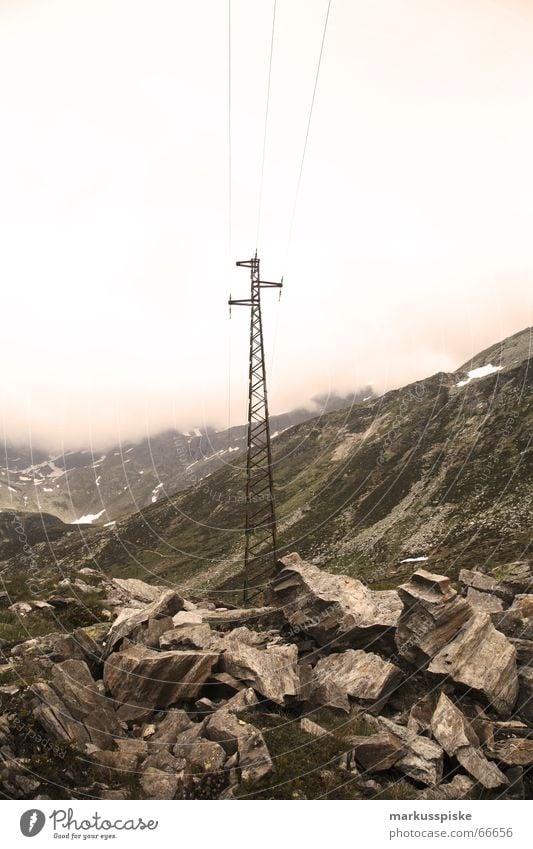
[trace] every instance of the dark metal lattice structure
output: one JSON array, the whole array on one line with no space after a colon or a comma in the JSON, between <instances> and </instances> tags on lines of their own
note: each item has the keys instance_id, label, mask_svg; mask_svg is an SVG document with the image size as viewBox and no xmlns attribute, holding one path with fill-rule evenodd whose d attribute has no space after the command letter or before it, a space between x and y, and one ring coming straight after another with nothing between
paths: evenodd
<instances>
[{"instance_id":1,"label":"dark metal lattice structure","mask_svg":"<svg viewBox=\"0 0 533 849\"><path fill-rule=\"evenodd\" d=\"M237 305L249 306L251 310L250 327L248 423L245 510L245 544L243 594L245 604L260 593L265 582L274 572L277 558L276 519L266 377L261 310L261 288L281 288L284 282L276 283L260 281L260 261L256 254L252 259L236 262L237 266L250 268L251 286L250 299L229 299L230 306Z\"/></svg>"}]
</instances>

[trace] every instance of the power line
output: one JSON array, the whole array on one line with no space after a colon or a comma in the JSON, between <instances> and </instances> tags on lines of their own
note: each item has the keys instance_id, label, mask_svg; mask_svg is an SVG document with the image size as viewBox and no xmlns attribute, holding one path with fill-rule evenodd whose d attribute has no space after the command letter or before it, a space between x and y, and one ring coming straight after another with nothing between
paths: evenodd
<instances>
[{"instance_id":1,"label":"power line","mask_svg":"<svg viewBox=\"0 0 533 849\"><path fill-rule=\"evenodd\" d=\"M232 252L232 96L231 73L232 68L231 55L231 0L228 0L228 251L230 259Z\"/></svg>"},{"instance_id":2,"label":"power line","mask_svg":"<svg viewBox=\"0 0 533 849\"><path fill-rule=\"evenodd\" d=\"M232 73L231 14L231 0L228 0L228 114L228 137L227 141L228 145L228 275L230 278L230 271L232 259L232 83ZM231 446L231 437L230 433L231 427L231 371L232 367L231 358L231 329L228 334L228 383L227 387L228 401L228 451Z\"/></svg>"},{"instance_id":3,"label":"power line","mask_svg":"<svg viewBox=\"0 0 533 849\"><path fill-rule=\"evenodd\" d=\"M256 249L258 248L260 229L262 206L265 161L269 110L272 65L276 14L277 0L274 0L273 7L272 25L269 64L266 103L263 142L262 160L261 169L257 224L256 239Z\"/></svg>"},{"instance_id":4,"label":"power line","mask_svg":"<svg viewBox=\"0 0 533 849\"><path fill-rule=\"evenodd\" d=\"M314 106L324 47L331 5L332 0L328 0L322 35L320 51L317 66L312 96L308 118L306 131L300 166L295 196L292 211L289 229L289 234L285 253L284 266L286 265L293 233L295 216L299 195L302 176L305 158L309 136Z\"/></svg>"}]
</instances>

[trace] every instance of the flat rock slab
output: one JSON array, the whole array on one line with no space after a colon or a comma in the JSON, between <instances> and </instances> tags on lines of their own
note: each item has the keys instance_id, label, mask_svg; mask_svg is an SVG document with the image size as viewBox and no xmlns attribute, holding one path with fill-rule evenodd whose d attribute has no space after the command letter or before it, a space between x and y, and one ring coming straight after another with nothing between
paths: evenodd
<instances>
[{"instance_id":1,"label":"flat rock slab","mask_svg":"<svg viewBox=\"0 0 533 849\"><path fill-rule=\"evenodd\" d=\"M314 668L311 682L310 701L316 704L329 705L350 712L350 698L361 702L366 706L376 703L382 706L401 679L402 675L399 669L393 664L372 653L361 650L349 649L341 653L330 655L318 661Z\"/></svg>"},{"instance_id":2,"label":"flat rock slab","mask_svg":"<svg viewBox=\"0 0 533 849\"><path fill-rule=\"evenodd\" d=\"M321 645L331 644L370 648L373 641L392 636L392 632L396 625L401 611L401 603L395 590L374 592L356 579L345 575L332 575L301 559L298 554L294 553L279 560L281 570L271 583L266 593L266 600L269 604L280 607L287 622L295 634L302 633L310 635Z\"/></svg>"},{"instance_id":3,"label":"flat rock slab","mask_svg":"<svg viewBox=\"0 0 533 849\"><path fill-rule=\"evenodd\" d=\"M502 600L495 595L485 592L479 591L470 587L467 592L466 599L473 609L478 612L497 613L503 611L504 607Z\"/></svg>"},{"instance_id":4,"label":"flat rock slab","mask_svg":"<svg viewBox=\"0 0 533 849\"><path fill-rule=\"evenodd\" d=\"M493 627L489 613L480 613L474 615L461 629L453 640L435 656L428 668L431 673L448 676L463 687L474 689L501 715L510 715L516 702L518 691L518 684L516 658L516 650L505 636Z\"/></svg>"},{"instance_id":5,"label":"flat rock slab","mask_svg":"<svg viewBox=\"0 0 533 849\"><path fill-rule=\"evenodd\" d=\"M533 592L533 571L532 569L533 561L518 561L495 568L492 572L492 576L499 582L500 586L510 591L513 595L520 594L528 594Z\"/></svg>"},{"instance_id":6,"label":"flat rock slab","mask_svg":"<svg viewBox=\"0 0 533 849\"><path fill-rule=\"evenodd\" d=\"M141 605L145 605L156 601L164 595L169 589L167 586L153 586L139 579L132 578L128 579L113 578L111 581L112 585L118 590L120 595L127 601L137 601Z\"/></svg>"},{"instance_id":7,"label":"flat rock slab","mask_svg":"<svg viewBox=\"0 0 533 849\"><path fill-rule=\"evenodd\" d=\"M249 625L254 627L263 626L271 626L282 621L280 615L278 608L264 606L257 608L245 608L222 610L224 609L217 609L213 611L208 610L202 612L202 620L213 627L217 627L229 625L236 627L242 625Z\"/></svg>"},{"instance_id":8,"label":"flat rock slab","mask_svg":"<svg viewBox=\"0 0 533 849\"><path fill-rule=\"evenodd\" d=\"M147 708L165 708L182 699L196 699L219 657L218 653L198 651L179 651L157 652L140 645L130 645L126 650L114 653L105 663L104 672L104 685L116 701L124 704L137 705Z\"/></svg>"},{"instance_id":9,"label":"flat rock slab","mask_svg":"<svg viewBox=\"0 0 533 849\"><path fill-rule=\"evenodd\" d=\"M164 632L159 639L159 645L164 650L180 648L207 650L214 644L214 635L209 625L204 623L191 624L183 623Z\"/></svg>"},{"instance_id":10,"label":"flat rock slab","mask_svg":"<svg viewBox=\"0 0 533 849\"><path fill-rule=\"evenodd\" d=\"M493 577L477 571L465 569L461 569L459 575L459 582L464 586L483 593L492 594L507 602L512 600L513 594L508 587L506 587L499 581Z\"/></svg>"}]
</instances>

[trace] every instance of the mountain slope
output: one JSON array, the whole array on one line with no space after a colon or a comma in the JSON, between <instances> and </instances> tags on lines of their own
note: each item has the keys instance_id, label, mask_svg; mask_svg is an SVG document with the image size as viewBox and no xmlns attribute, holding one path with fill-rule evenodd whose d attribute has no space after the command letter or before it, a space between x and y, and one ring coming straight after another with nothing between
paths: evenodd
<instances>
[{"instance_id":1,"label":"mountain slope","mask_svg":"<svg viewBox=\"0 0 533 849\"><path fill-rule=\"evenodd\" d=\"M185 433L175 430L169 430L134 443L130 442L115 446L104 452L95 452L86 449L51 455L28 446L7 444L0 447L0 509L30 512L48 512L69 523L106 524L136 512L161 498L188 487L224 465L228 458L236 455L245 448L246 427L242 425L219 431L209 427ZM301 408L272 417L272 433L278 432L312 417L318 413L348 407L372 392L369 387L347 396L332 395L315 399L312 408Z\"/></svg>"},{"instance_id":2,"label":"mountain slope","mask_svg":"<svg viewBox=\"0 0 533 849\"><path fill-rule=\"evenodd\" d=\"M294 549L318 564L328 560L328 569L361 576L376 587L396 584L412 567L412 558L428 559L428 567L441 563L451 576L463 566L497 564L524 557L530 543L533 404L531 398L532 364L530 354L531 333L528 329L479 355L452 375L441 373L375 399L297 425L281 433L273 442L281 554ZM141 576L146 580L184 583L190 588L209 587L225 592L239 585L243 538L243 456L183 492L163 499L108 529L81 528L60 538L53 545L53 558L45 542L35 545L41 563L51 570L76 565L95 566L115 575Z\"/></svg>"}]
</instances>

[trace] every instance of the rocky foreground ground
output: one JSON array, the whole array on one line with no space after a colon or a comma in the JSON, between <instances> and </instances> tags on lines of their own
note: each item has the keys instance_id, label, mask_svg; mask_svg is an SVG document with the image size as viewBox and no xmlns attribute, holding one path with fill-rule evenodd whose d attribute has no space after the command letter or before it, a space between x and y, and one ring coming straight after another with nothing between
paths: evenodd
<instances>
[{"instance_id":1,"label":"rocky foreground ground","mask_svg":"<svg viewBox=\"0 0 533 849\"><path fill-rule=\"evenodd\" d=\"M7 798L411 798L415 799L522 798L529 793L529 770L533 760L533 667L533 582L530 562L513 563L490 574L462 569L457 591L447 577L419 570L397 590L372 591L355 578L326 572L292 554L280 560L280 571L265 592L264 607L240 610L182 597L179 592L133 579L108 579L86 566L70 584L73 592L90 580L104 596L111 623L4 642L0 668L0 790ZM64 594L36 604L66 611L74 599ZM13 604L20 617L36 614L34 601Z\"/></svg>"}]
</instances>

